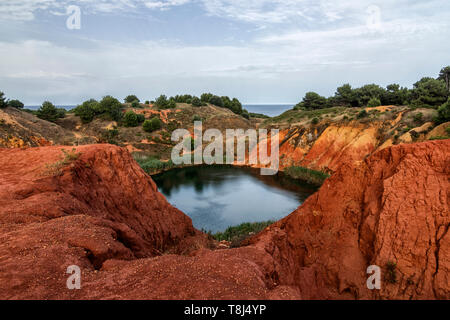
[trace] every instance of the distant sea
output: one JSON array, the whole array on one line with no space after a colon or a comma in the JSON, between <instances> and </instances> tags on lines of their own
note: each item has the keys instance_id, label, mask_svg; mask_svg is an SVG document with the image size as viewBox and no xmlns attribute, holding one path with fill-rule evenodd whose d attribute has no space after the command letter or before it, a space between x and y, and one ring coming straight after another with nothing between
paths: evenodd
<instances>
[{"instance_id":1,"label":"distant sea","mask_svg":"<svg viewBox=\"0 0 450 320\"><path fill-rule=\"evenodd\" d=\"M77 106L75 105L55 105L56 108L62 108L69 111L70 110L74 109ZM40 105L26 105L24 108L32 110L37 110L42 106Z\"/></svg>"},{"instance_id":2,"label":"distant sea","mask_svg":"<svg viewBox=\"0 0 450 320\"><path fill-rule=\"evenodd\" d=\"M266 115L272 117L278 116L287 111L293 108L295 106L292 104L279 104L275 105L257 104L245 104L247 105L243 105L243 108L248 110L251 113L258 113Z\"/></svg>"},{"instance_id":3,"label":"distant sea","mask_svg":"<svg viewBox=\"0 0 450 320\"><path fill-rule=\"evenodd\" d=\"M280 115L285 112L293 108L294 104L270 104L272 105L266 104L246 104L242 107L246 109L251 113L258 113L273 117ZM67 110L70 110L76 107L75 105L56 105L57 108L63 108ZM26 106L25 108L33 110L38 110L41 106L32 105L30 106Z\"/></svg>"}]
</instances>

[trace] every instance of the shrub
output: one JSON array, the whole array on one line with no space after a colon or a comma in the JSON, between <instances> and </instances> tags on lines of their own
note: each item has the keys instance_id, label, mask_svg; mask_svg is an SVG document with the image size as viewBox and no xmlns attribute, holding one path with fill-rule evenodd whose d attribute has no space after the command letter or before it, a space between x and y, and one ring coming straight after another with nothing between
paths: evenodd
<instances>
[{"instance_id":1,"label":"shrub","mask_svg":"<svg viewBox=\"0 0 450 320\"><path fill-rule=\"evenodd\" d=\"M119 121L122 117L123 116L122 111L122 105L119 100L111 96L105 96L100 102L99 107L98 114L107 114L111 119L115 121Z\"/></svg>"},{"instance_id":2,"label":"shrub","mask_svg":"<svg viewBox=\"0 0 450 320\"><path fill-rule=\"evenodd\" d=\"M368 114L366 110L363 110L359 112L357 116L358 119L360 119L364 118L368 116Z\"/></svg>"},{"instance_id":3,"label":"shrub","mask_svg":"<svg viewBox=\"0 0 450 320\"><path fill-rule=\"evenodd\" d=\"M83 123L87 123L91 122L94 118L96 114L96 113L100 108L100 103L93 99L84 102L73 110L76 116L79 116Z\"/></svg>"},{"instance_id":4,"label":"shrub","mask_svg":"<svg viewBox=\"0 0 450 320\"><path fill-rule=\"evenodd\" d=\"M123 118L123 124L127 127L136 127L140 124L139 123L138 115L131 110L126 112Z\"/></svg>"},{"instance_id":5,"label":"shrub","mask_svg":"<svg viewBox=\"0 0 450 320\"><path fill-rule=\"evenodd\" d=\"M368 106L370 108L377 107L381 105L381 102L379 98L374 97L372 98L368 101L367 107Z\"/></svg>"},{"instance_id":6,"label":"shrub","mask_svg":"<svg viewBox=\"0 0 450 320\"><path fill-rule=\"evenodd\" d=\"M154 117L153 119L147 120L143 123L143 130L150 133L155 131L161 129L162 125L161 120L158 118Z\"/></svg>"},{"instance_id":7,"label":"shrub","mask_svg":"<svg viewBox=\"0 0 450 320\"><path fill-rule=\"evenodd\" d=\"M117 145L118 143L116 139L117 138L119 134L119 130L116 128L112 129L103 131L101 135L101 140L106 143L111 144Z\"/></svg>"},{"instance_id":8,"label":"shrub","mask_svg":"<svg viewBox=\"0 0 450 320\"><path fill-rule=\"evenodd\" d=\"M217 96L212 96L209 101L209 103L211 103L213 105L220 107L224 107L224 103L221 97Z\"/></svg>"},{"instance_id":9,"label":"shrub","mask_svg":"<svg viewBox=\"0 0 450 320\"><path fill-rule=\"evenodd\" d=\"M133 101L131 104L132 108L138 109L136 108L141 108L140 102L137 100Z\"/></svg>"},{"instance_id":10,"label":"shrub","mask_svg":"<svg viewBox=\"0 0 450 320\"><path fill-rule=\"evenodd\" d=\"M161 95L156 99L155 104L158 108L164 109L162 108L167 108L168 102L167 96L163 95Z\"/></svg>"},{"instance_id":11,"label":"shrub","mask_svg":"<svg viewBox=\"0 0 450 320\"><path fill-rule=\"evenodd\" d=\"M132 102L137 101L139 103L140 101L136 95L130 95L128 96L124 99L125 103L134 103Z\"/></svg>"},{"instance_id":12,"label":"shrub","mask_svg":"<svg viewBox=\"0 0 450 320\"><path fill-rule=\"evenodd\" d=\"M200 116L196 115L193 117L193 122L200 121L202 121L202 118Z\"/></svg>"},{"instance_id":13,"label":"shrub","mask_svg":"<svg viewBox=\"0 0 450 320\"><path fill-rule=\"evenodd\" d=\"M37 116L41 119L46 120L51 122L55 122L59 118L64 117L64 116L61 111L58 110L51 102L47 101L45 101L42 105L37 112Z\"/></svg>"},{"instance_id":14,"label":"shrub","mask_svg":"<svg viewBox=\"0 0 450 320\"><path fill-rule=\"evenodd\" d=\"M317 125L319 122L320 121L319 118L315 117L316 118L313 118L311 122L313 125Z\"/></svg>"},{"instance_id":15,"label":"shrub","mask_svg":"<svg viewBox=\"0 0 450 320\"><path fill-rule=\"evenodd\" d=\"M8 106L11 107L15 108L20 109L24 108L24 104L21 101L17 100L11 100L8 102Z\"/></svg>"},{"instance_id":16,"label":"shrub","mask_svg":"<svg viewBox=\"0 0 450 320\"><path fill-rule=\"evenodd\" d=\"M450 99L448 99L448 101L440 107L438 109L438 115L436 119L436 122L440 124L441 123L449 122L450 120Z\"/></svg>"},{"instance_id":17,"label":"shrub","mask_svg":"<svg viewBox=\"0 0 450 320\"><path fill-rule=\"evenodd\" d=\"M246 110L245 109L242 113L242 117L243 117L248 120L250 119L250 115L248 111Z\"/></svg>"},{"instance_id":18,"label":"shrub","mask_svg":"<svg viewBox=\"0 0 450 320\"><path fill-rule=\"evenodd\" d=\"M415 122L421 122L423 119L423 115L422 113L418 113L416 114L415 114L413 119L414 119Z\"/></svg>"},{"instance_id":19,"label":"shrub","mask_svg":"<svg viewBox=\"0 0 450 320\"><path fill-rule=\"evenodd\" d=\"M320 109L327 108L328 104L327 99L324 97L314 92L307 92L301 103L302 106L307 109L310 110Z\"/></svg>"},{"instance_id":20,"label":"shrub","mask_svg":"<svg viewBox=\"0 0 450 320\"><path fill-rule=\"evenodd\" d=\"M174 100L169 100L167 107L168 109L172 109L176 108L176 101Z\"/></svg>"},{"instance_id":21,"label":"shrub","mask_svg":"<svg viewBox=\"0 0 450 320\"><path fill-rule=\"evenodd\" d=\"M148 100L146 100L145 103L146 105L150 105L150 101Z\"/></svg>"},{"instance_id":22,"label":"shrub","mask_svg":"<svg viewBox=\"0 0 450 320\"><path fill-rule=\"evenodd\" d=\"M195 107L199 107L203 106L204 103L197 97L194 97L191 101L192 105Z\"/></svg>"},{"instance_id":23,"label":"shrub","mask_svg":"<svg viewBox=\"0 0 450 320\"><path fill-rule=\"evenodd\" d=\"M431 78L422 78L421 80L414 84L414 88L412 91L412 96L413 100L412 105L416 107L434 107L442 105L448 98L448 92L444 81Z\"/></svg>"}]
</instances>

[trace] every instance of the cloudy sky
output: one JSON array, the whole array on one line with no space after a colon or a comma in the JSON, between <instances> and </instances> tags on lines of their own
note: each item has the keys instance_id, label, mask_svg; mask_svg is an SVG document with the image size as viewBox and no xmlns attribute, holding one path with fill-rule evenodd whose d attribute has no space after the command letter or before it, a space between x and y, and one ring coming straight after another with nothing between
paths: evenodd
<instances>
[{"instance_id":1,"label":"cloudy sky","mask_svg":"<svg viewBox=\"0 0 450 320\"><path fill-rule=\"evenodd\" d=\"M315 91L327 96L334 94L336 86L349 82L354 86L372 83L383 85L397 83L409 87L423 76L436 76L442 66L450 65L450 0L202 0L0 0L0 91L4 91L9 98L18 98L31 106L49 100L57 104L76 104L88 98L98 98L110 94L122 99L128 94L135 93L143 100L151 100L162 93L169 95L188 93L199 95L203 92L212 92L222 95L234 96L246 103L297 103L307 91ZM80 29L67 28L76 24L70 5L80 8Z\"/></svg>"}]
</instances>

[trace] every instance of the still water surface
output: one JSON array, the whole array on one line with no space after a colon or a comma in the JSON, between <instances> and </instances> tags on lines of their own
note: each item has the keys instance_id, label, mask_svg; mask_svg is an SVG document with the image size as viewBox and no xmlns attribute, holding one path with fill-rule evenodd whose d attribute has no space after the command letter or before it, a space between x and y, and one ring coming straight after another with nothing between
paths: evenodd
<instances>
[{"instance_id":1,"label":"still water surface","mask_svg":"<svg viewBox=\"0 0 450 320\"><path fill-rule=\"evenodd\" d=\"M180 169L175 169L153 177L159 189L166 197L170 203L191 217L196 228L216 232L224 231L227 227L238 225L245 222L258 222L270 220L278 220L288 215L304 202L306 198L316 191L315 187L289 178L280 173L276 176L261 176L259 170L245 168L225 166L199 166Z\"/></svg>"}]
</instances>

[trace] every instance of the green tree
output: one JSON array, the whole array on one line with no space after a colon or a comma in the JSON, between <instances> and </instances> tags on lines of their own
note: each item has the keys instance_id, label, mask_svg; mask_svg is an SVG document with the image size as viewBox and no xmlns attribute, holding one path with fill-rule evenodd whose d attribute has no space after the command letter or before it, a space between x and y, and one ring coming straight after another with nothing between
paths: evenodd
<instances>
[{"instance_id":1,"label":"green tree","mask_svg":"<svg viewBox=\"0 0 450 320\"><path fill-rule=\"evenodd\" d=\"M191 101L192 105L195 107L200 107L204 104L203 103L198 97L194 97Z\"/></svg>"},{"instance_id":2,"label":"green tree","mask_svg":"<svg viewBox=\"0 0 450 320\"><path fill-rule=\"evenodd\" d=\"M140 101L136 95L130 95L128 96L124 99L125 103L133 103L134 101L138 101L139 104Z\"/></svg>"},{"instance_id":3,"label":"green tree","mask_svg":"<svg viewBox=\"0 0 450 320\"><path fill-rule=\"evenodd\" d=\"M168 100L166 95L161 95L156 99L155 104L158 108L163 109L167 108L169 103L169 100Z\"/></svg>"},{"instance_id":4,"label":"green tree","mask_svg":"<svg viewBox=\"0 0 450 320\"><path fill-rule=\"evenodd\" d=\"M221 97L217 96L212 96L209 101L210 104L220 107L224 107L224 102Z\"/></svg>"},{"instance_id":5,"label":"green tree","mask_svg":"<svg viewBox=\"0 0 450 320\"><path fill-rule=\"evenodd\" d=\"M450 97L447 102L440 107L438 109L438 115L436 119L436 121L438 124L448 122L450 121Z\"/></svg>"},{"instance_id":6,"label":"green tree","mask_svg":"<svg viewBox=\"0 0 450 320\"><path fill-rule=\"evenodd\" d=\"M209 93L206 93L202 94L200 98L202 102L207 103L209 103L211 98L213 97L213 94Z\"/></svg>"},{"instance_id":7,"label":"green tree","mask_svg":"<svg viewBox=\"0 0 450 320\"><path fill-rule=\"evenodd\" d=\"M448 96L448 92L444 81L426 77L419 81L414 84L414 88L412 91L412 105L418 107L436 107L440 106L447 101Z\"/></svg>"},{"instance_id":8,"label":"green tree","mask_svg":"<svg viewBox=\"0 0 450 320\"><path fill-rule=\"evenodd\" d=\"M355 90L356 97L358 101L359 106L366 106L371 99L374 98L381 99L382 96L385 95L385 89L375 84L367 84L369 85L364 85L364 86Z\"/></svg>"},{"instance_id":9,"label":"green tree","mask_svg":"<svg viewBox=\"0 0 450 320\"><path fill-rule=\"evenodd\" d=\"M386 87L386 91L384 93L381 98L381 101L383 105L403 105L408 103L410 99L410 90L407 88L402 87L401 88L399 84L391 84Z\"/></svg>"},{"instance_id":10,"label":"green tree","mask_svg":"<svg viewBox=\"0 0 450 320\"><path fill-rule=\"evenodd\" d=\"M161 120L158 118L156 117L152 118L152 119L144 121L143 126L144 131L151 133L152 132L161 129L162 125Z\"/></svg>"},{"instance_id":11,"label":"green tree","mask_svg":"<svg viewBox=\"0 0 450 320\"><path fill-rule=\"evenodd\" d=\"M358 107L359 106L359 102L355 92L352 88L350 84L345 84L340 87L338 87L336 92L335 95L335 100L337 105L346 106Z\"/></svg>"},{"instance_id":12,"label":"green tree","mask_svg":"<svg viewBox=\"0 0 450 320\"><path fill-rule=\"evenodd\" d=\"M99 108L99 114L107 114L112 120L116 121L120 121L123 115L122 111L123 107L119 100L111 96L106 96L100 101Z\"/></svg>"},{"instance_id":13,"label":"green tree","mask_svg":"<svg viewBox=\"0 0 450 320\"><path fill-rule=\"evenodd\" d=\"M0 91L0 108L5 108L8 106L5 96L4 98L4 93Z\"/></svg>"},{"instance_id":14,"label":"green tree","mask_svg":"<svg viewBox=\"0 0 450 320\"><path fill-rule=\"evenodd\" d=\"M58 110L51 102L47 101L45 101L42 105L37 112L37 116L42 119L45 120L52 122L56 122L56 121L61 115L58 111Z\"/></svg>"},{"instance_id":15,"label":"green tree","mask_svg":"<svg viewBox=\"0 0 450 320\"><path fill-rule=\"evenodd\" d=\"M136 127L140 124L139 123L138 115L131 110L126 112L122 120L125 126L128 127Z\"/></svg>"},{"instance_id":16,"label":"green tree","mask_svg":"<svg viewBox=\"0 0 450 320\"><path fill-rule=\"evenodd\" d=\"M373 97L375 98L371 98L368 102L367 107L371 108L373 107L377 107L381 105L381 103L380 99Z\"/></svg>"},{"instance_id":17,"label":"green tree","mask_svg":"<svg viewBox=\"0 0 450 320\"><path fill-rule=\"evenodd\" d=\"M314 92L308 92L303 99L302 103L303 107L309 110L312 110L325 108L328 106L327 99L324 97Z\"/></svg>"},{"instance_id":18,"label":"green tree","mask_svg":"<svg viewBox=\"0 0 450 320\"><path fill-rule=\"evenodd\" d=\"M90 123L94 118L96 114L100 109L100 105L99 102L93 99L91 99L84 102L73 110L76 116L79 116L83 123Z\"/></svg>"},{"instance_id":19,"label":"green tree","mask_svg":"<svg viewBox=\"0 0 450 320\"><path fill-rule=\"evenodd\" d=\"M21 101L17 100L11 100L8 102L8 106L11 107L19 109L24 108L24 104Z\"/></svg>"}]
</instances>

